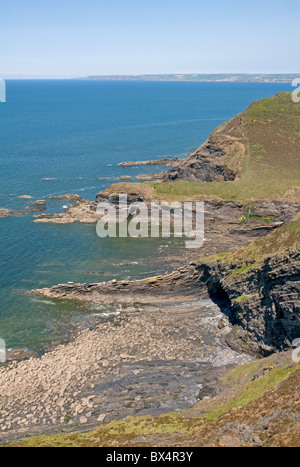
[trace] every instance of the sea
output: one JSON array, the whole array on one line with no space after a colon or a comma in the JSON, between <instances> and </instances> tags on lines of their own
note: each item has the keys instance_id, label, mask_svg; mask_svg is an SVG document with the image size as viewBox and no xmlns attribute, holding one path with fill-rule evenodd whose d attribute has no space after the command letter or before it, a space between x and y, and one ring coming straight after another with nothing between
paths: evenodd
<instances>
[{"instance_id":1,"label":"sea","mask_svg":"<svg viewBox=\"0 0 300 467\"><path fill-rule=\"evenodd\" d=\"M97 178L112 177L131 176L133 181L138 174L165 170L160 166L119 167L120 162L185 156L204 142L215 128L245 109L253 101L272 96L279 92L293 90L290 84L266 83L150 82L67 80L6 80L6 103L0 103L0 209L25 210L35 200L47 200L47 212L63 212L68 201L54 201L49 197L73 193L92 200L96 194L113 182ZM89 283L118 279L134 279L164 272L164 263L158 259L177 245L173 239L99 239L95 226L77 223L70 225L39 224L33 222L32 213L22 216L0 218L0 338L5 340L7 348L25 348L41 352L53 344L66 341L73 331L83 326L90 326L119 312L112 306L79 304L74 302L46 300L31 294L31 290L69 281ZM33 198L19 198L25 195Z\"/></svg>"}]
</instances>

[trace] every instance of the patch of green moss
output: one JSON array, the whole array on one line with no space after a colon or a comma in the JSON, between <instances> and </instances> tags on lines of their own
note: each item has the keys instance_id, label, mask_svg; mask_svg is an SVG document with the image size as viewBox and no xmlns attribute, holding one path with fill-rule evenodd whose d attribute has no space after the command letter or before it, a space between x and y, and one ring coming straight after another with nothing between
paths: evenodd
<instances>
[{"instance_id":1,"label":"patch of green moss","mask_svg":"<svg viewBox=\"0 0 300 467\"><path fill-rule=\"evenodd\" d=\"M154 418L150 416L134 417L130 417L123 420L112 422L88 433L60 434L34 437L17 442L11 443L9 447L92 447L121 446L133 439L140 436L158 435L166 432L170 434L180 432L182 433L187 432L191 433L199 428L199 421L194 419L186 419L183 415L175 413L171 413Z\"/></svg>"},{"instance_id":2,"label":"patch of green moss","mask_svg":"<svg viewBox=\"0 0 300 467\"><path fill-rule=\"evenodd\" d=\"M229 280L237 276L245 274L246 274L251 268L252 270L253 264L243 264L242 266L234 271L228 276L227 280Z\"/></svg>"},{"instance_id":3,"label":"patch of green moss","mask_svg":"<svg viewBox=\"0 0 300 467\"><path fill-rule=\"evenodd\" d=\"M217 254L206 257L203 257L199 259L199 262L206 264L210 264L219 261L225 261L227 257L228 259L229 253L219 253L221 254Z\"/></svg>"},{"instance_id":4,"label":"patch of green moss","mask_svg":"<svg viewBox=\"0 0 300 467\"><path fill-rule=\"evenodd\" d=\"M247 302L250 298L251 300L251 296L250 295L242 294L242 295L236 298L235 301L237 303L242 303Z\"/></svg>"}]
</instances>

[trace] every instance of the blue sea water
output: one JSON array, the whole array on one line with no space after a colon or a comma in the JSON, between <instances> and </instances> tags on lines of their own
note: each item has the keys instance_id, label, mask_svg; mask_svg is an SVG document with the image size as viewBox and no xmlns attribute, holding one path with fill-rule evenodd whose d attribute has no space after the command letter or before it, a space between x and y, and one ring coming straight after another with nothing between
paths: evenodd
<instances>
[{"instance_id":1,"label":"blue sea water","mask_svg":"<svg viewBox=\"0 0 300 467\"><path fill-rule=\"evenodd\" d=\"M23 209L32 201L18 198L23 195L29 195L36 199L47 199L49 212L62 212L65 202L49 202L49 196L76 192L86 199L92 199L112 182L96 180L99 177L119 177L126 174L134 178L137 174L163 170L161 167L118 167L119 162L153 159L166 156L183 156L205 141L214 128L245 109L252 101L271 96L279 92L292 90L289 84L241 83L198 83L67 81L13 81L7 81L7 102L0 105L0 208ZM95 282L117 278L136 278L160 271L163 265L152 260L161 254L162 248L173 248L168 239L111 239L101 240L96 236L95 227L90 225L46 225L33 223L31 216L0 218L0 337L5 339L8 347L25 347L38 350L49 343L66 338L71 328L101 317L105 313L115 311L106 307L85 306L73 303L57 303L28 294L29 290L68 281Z\"/></svg>"}]
</instances>

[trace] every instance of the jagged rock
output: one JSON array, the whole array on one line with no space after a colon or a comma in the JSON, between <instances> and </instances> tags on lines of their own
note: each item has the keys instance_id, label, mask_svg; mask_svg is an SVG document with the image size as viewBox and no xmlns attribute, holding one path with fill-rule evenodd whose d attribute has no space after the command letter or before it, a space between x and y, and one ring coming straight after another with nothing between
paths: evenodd
<instances>
[{"instance_id":1,"label":"jagged rock","mask_svg":"<svg viewBox=\"0 0 300 467\"><path fill-rule=\"evenodd\" d=\"M224 301L221 305L225 313L229 314L230 322L236 326L230 336L226 336L226 343L236 350L248 352L255 355L259 353L266 356L275 351L281 351L291 348L292 341L300 336L300 307L299 303L300 291L300 252L292 252L265 259L260 266L252 268L248 273L235 277L232 281L226 280L234 270L227 265L219 262L200 266L210 294L216 300Z\"/></svg>"},{"instance_id":2,"label":"jagged rock","mask_svg":"<svg viewBox=\"0 0 300 467\"><path fill-rule=\"evenodd\" d=\"M241 162L245 151L245 147L243 141L243 135L241 127L243 115L238 115L222 129L219 128L212 133L207 141L191 155L173 168L163 174L162 179L165 182L179 180L184 180L202 182L212 182L233 181L241 174Z\"/></svg>"}]
</instances>

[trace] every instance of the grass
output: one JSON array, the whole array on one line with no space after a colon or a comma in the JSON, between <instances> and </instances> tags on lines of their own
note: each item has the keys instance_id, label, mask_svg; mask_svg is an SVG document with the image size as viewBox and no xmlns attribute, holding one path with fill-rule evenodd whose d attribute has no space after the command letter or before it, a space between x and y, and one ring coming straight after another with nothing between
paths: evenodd
<instances>
[{"instance_id":1,"label":"grass","mask_svg":"<svg viewBox=\"0 0 300 467\"><path fill-rule=\"evenodd\" d=\"M153 435L158 435L166 432L170 434L177 433L178 431L183 432L190 433L199 426L199 421L195 420L187 420L182 415L175 413L171 413L157 417L146 416L134 417L130 417L101 426L95 430L85 433L76 433L70 434L66 433L56 434L48 436L43 435L26 439L26 440L11 443L9 447L105 447L123 445L137 437L143 437Z\"/></svg>"},{"instance_id":2,"label":"grass","mask_svg":"<svg viewBox=\"0 0 300 467\"><path fill-rule=\"evenodd\" d=\"M233 409L246 407L248 405L262 397L264 393L265 393L286 379L299 368L297 367L289 367L287 368L279 368L269 372L261 377L254 380L243 386L241 390L231 401L212 410L207 414L204 417L211 420L216 420L223 414L228 412Z\"/></svg>"},{"instance_id":3,"label":"grass","mask_svg":"<svg viewBox=\"0 0 300 467\"><path fill-rule=\"evenodd\" d=\"M235 301L235 302L239 303L243 303L248 301L251 297L251 296L244 294L242 294L242 295L236 298Z\"/></svg>"},{"instance_id":4,"label":"grass","mask_svg":"<svg viewBox=\"0 0 300 467\"><path fill-rule=\"evenodd\" d=\"M287 250L294 251L299 251L300 245L300 221L296 221L278 228L270 234L258 239L235 252L228 254L225 258L231 262L240 262L244 263L245 271L239 271L242 272L246 272L246 265L260 263L266 258L286 252Z\"/></svg>"},{"instance_id":5,"label":"grass","mask_svg":"<svg viewBox=\"0 0 300 467\"><path fill-rule=\"evenodd\" d=\"M234 181L226 182L212 182L206 183L182 181L166 183L155 182L118 184L113 186L112 190L130 193L142 193L149 199L154 197L160 200L173 201L179 201L212 198L235 200L247 203L257 199L272 199L279 200L283 198L290 201L300 201L300 106L292 102L291 93L281 93L271 98L262 100L254 103L242 113L242 122L238 130L242 137L242 142L245 148L245 153L241 162L242 168L240 178ZM218 127L214 132L226 134L231 132L235 119ZM233 163L237 161L228 161L229 166ZM236 158L233 153L232 158Z\"/></svg>"},{"instance_id":6,"label":"grass","mask_svg":"<svg viewBox=\"0 0 300 467\"><path fill-rule=\"evenodd\" d=\"M246 364L229 371L221 380L222 391L221 395L209 402L202 401L194 408L184 413L170 413L156 417L148 416L132 417L102 425L92 431L85 433L63 433L46 436L38 436L11 443L8 447L112 447L133 445L137 446L146 445L152 445L154 439L162 438L165 434L175 442L180 439L181 443L203 436L213 437L219 425L222 416L226 416L229 422L234 419L237 410L245 409L249 405L256 401L263 403L265 395L267 395L300 369L300 365L290 361L290 355L285 362L281 355L274 355L268 358ZM288 388L290 393L297 392L297 388L292 385Z\"/></svg>"},{"instance_id":7,"label":"grass","mask_svg":"<svg viewBox=\"0 0 300 467\"><path fill-rule=\"evenodd\" d=\"M300 210L296 215L293 220L293 222L299 222L300 220Z\"/></svg>"}]
</instances>

